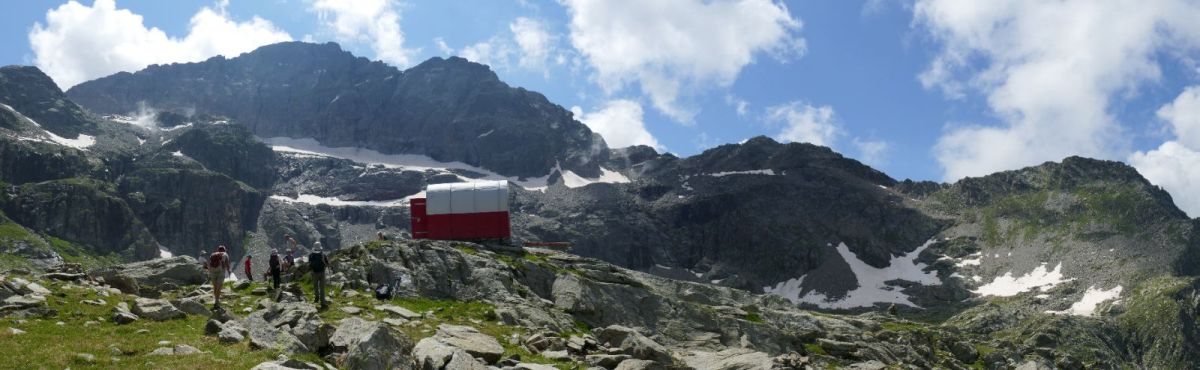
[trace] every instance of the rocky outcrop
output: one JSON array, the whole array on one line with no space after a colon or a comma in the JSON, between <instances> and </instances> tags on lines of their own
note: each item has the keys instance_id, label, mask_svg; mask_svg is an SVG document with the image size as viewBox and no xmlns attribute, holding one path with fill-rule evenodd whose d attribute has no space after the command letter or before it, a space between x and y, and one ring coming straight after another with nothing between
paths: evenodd
<instances>
[{"instance_id":1,"label":"rocky outcrop","mask_svg":"<svg viewBox=\"0 0 1200 370\"><path fill-rule=\"evenodd\" d=\"M31 228L83 246L87 250L99 255L116 255L141 260L152 258L158 255L157 243L145 226L125 202L115 194L110 184L90 179L69 179L21 185L8 190L14 193L3 204L4 212L18 222Z\"/></svg>"},{"instance_id":2,"label":"rocky outcrop","mask_svg":"<svg viewBox=\"0 0 1200 370\"><path fill-rule=\"evenodd\" d=\"M155 287L165 284L172 284L176 286L197 285L205 283L207 279L199 261L194 258L185 256L177 256L177 257L132 263L101 268L89 272L90 276L100 279L127 294L139 294L141 286Z\"/></svg>"},{"instance_id":3,"label":"rocky outcrop","mask_svg":"<svg viewBox=\"0 0 1200 370\"><path fill-rule=\"evenodd\" d=\"M654 361L660 364L670 364L674 362L671 353L664 347L632 329L617 325L613 325L598 331L597 338L601 344L615 349L619 352L637 359Z\"/></svg>"},{"instance_id":4,"label":"rocky outcrop","mask_svg":"<svg viewBox=\"0 0 1200 370\"><path fill-rule=\"evenodd\" d=\"M226 123L207 123L186 131L164 145L163 151L178 151L184 155L201 163L208 170L224 174L234 179L256 188L263 189L271 187L275 181L275 152L254 137L244 125Z\"/></svg>"},{"instance_id":5,"label":"rocky outcrop","mask_svg":"<svg viewBox=\"0 0 1200 370\"><path fill-rule=\"evenodd\" d=\"M241 255L245 232L254 229L265 196L251 187L222 174L203 170L150 165L127 174L118 183L118 191L128 202L136 215L144 222L160 243L171 247L173 252L180 255L196 255L200 250L212 251L219 245L227 246L233 256Z\"/></svg>"}]
</instances>

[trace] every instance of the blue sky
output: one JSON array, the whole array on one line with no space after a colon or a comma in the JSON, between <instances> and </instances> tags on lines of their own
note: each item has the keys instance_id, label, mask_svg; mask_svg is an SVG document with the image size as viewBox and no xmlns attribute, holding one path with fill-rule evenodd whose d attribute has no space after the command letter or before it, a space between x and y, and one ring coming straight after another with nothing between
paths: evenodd
<instances>
[{"instance_id":1,"label":"blue sky","mask_svg":"<svg viewBox=\"0 0 1200 370\"><path fill-rule=\"evenodd\" d=\"M151 63L198 60L217 54L234 54L283 39L339 42L353 53L405 68L434 56L461 55L490 65L507 83L544 93L615 144L643 143L684 156L757 135L826 145L899 178L947 181L1079 155L1125 161L1171 192L1186 211L1200 214L1200 196L1189 195L1200 175L1200 103L1200 51L1200 6L1189 0L1136 1L968 2L950 0L854 1L746 0L594 0L338 1L322 0L144 1L86 2L66 5L59 1L27 1L8 4L0 22L0 63L38 65L64 85Z\"/></svg>"}]
</instances>

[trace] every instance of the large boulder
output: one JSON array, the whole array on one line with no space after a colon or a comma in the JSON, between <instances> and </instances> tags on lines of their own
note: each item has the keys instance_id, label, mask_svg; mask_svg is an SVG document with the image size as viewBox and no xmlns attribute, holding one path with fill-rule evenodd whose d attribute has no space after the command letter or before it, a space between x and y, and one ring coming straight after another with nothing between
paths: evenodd
<instances>
[{"instance_id":1,"label":"large boulder","mask_svg":"<svg viewBox=\"0 0 1200 370\"><path fill-rule=\"evenodd\" d=\"M119 302L113 309L112 319L116 324L121 325L129 324L137 321L139 317L131 312L127 303L125 302Z\"/></svg>"},{"instance_id":2,"label":"large boulder","mask_svg":"<svg viewBox=\"0 0 1200 370\"><path fill-rule=\"evenodd\" d=\"M172 258L160 259L113 266L95 270L89 273L92 277L103 278L105 282L127 294L139 294L139 285L154 286L165 283L171 283L178 286L189 285L198 285L206 282L206 277L201 265L195 258L187 256L177 256ZM138 283L131 285L130 280Z\"/></svg>"},{"instance_id":3,"label":"large boulder","mask_svg":"<svg viewBox=\"0 0 1200 370\"><path fill-rule=\"evenodd\" d=\"M620 363L614 370L665 370L665 367L661 364L654 361L638 359L630 359Z\"/></svg>"},{"instance_id":4,"label":"large boulder","mask_svg":"<svg viewBox=\"0 0 1200 370\"><path fill-rule=\"evenodd\" d=\"M439 370L443 369L455 353L462 350L446 344L431 337L420 340L415 346L412 351L416 367L421 370Z\"/></svg>"},{"instance_id":5,"label":"large boulder","mask_svg":"<svg viewBox=\"0 0 1200 370\"><path fill-rule=\"evenodd\" d=\"M344 319L330 340L330 347L336 352L344 351L340 365L349 369L414 369L414 362L411 356L413 344L409 337L380 322L369 322L356 318Z\"/></svg>"},{"instance_id":6,"label":"large boulder","mask_svg":"<svg viewBox=\"0 0 1200 370\"><path fill-rule=\"evenodd\" d=\"M504 352L504 348L494 337L484 334L473 328L465 326L443 324L439 326L434 338L450 346L462 349L473 356L480 358L490 363L495 363L499 361Z\"/></svg>"},{"instance_id":7,"label":"large boulder","mask_svg":"<svg viewBox=\"0 0 1200 370\"><path fill-rule=\"evenodd\" d=\"M186 314L178 309L168 301L160 299L141 298L137 298L134 303L133 308L133 313L139 316L151 319L157 321L162 321L185 318Z\"/></svg>"},{"instance_id":8,"label":"large boulder","mask_svg":"<svg viewBox=\"0 0 1200 370\"><path fill-rule=\"evenodd\" d=\"M698 370L737 370L760 369L764 370L771 369L774 362L772 357L765 353L744 348L733 348L722 351L714 352L693 351L690 355L683 357L683 363L689 367Z\"/></svg>"},{"instance_id":9,"label":"large boulder","mask_svg":"<svg viewBox=\"0 0 1200 370\"><path fill-rule=\"evenodd\" d=\"M629 355L636 359L655 361L661 364L670 364L674 362L669 350L633 329L617 325L613 325L600 330L597 334L597 340L603 345L615 349L620 353Z\"/></svg>"},{"instance_id":10,"label":"large boulder","mask_svg":"<svg viewBox=\"0 0 1200 370\"><path fill-rule=\"evenodd\" d=\"M188 314L207 316L212 316L212 312L209 308L216 300L210 295L201 295L199 296L187 297L182 299L178 299L170 301L179 309Z\"/></svg>"},{"instance_id":11,"label":"large boulder","mask_svg":"<svg viewBox=\"0 0 1200 370\"><path fill-rule=\"evenodd\" d=\"M243 321L248 331L251 348L262 349L272 349L287 353L301 353L310 352L309 348L291 333L285 330L281 330L264 319L261 311L250 315Z\"/></svg>"}]
</instances>

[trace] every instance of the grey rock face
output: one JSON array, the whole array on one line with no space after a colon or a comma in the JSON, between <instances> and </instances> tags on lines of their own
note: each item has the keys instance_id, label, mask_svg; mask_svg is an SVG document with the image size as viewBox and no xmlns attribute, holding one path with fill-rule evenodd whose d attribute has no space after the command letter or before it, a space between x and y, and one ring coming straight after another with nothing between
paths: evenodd
<instances>
[{"instance_id":1,"label":"grey rock face","mask_svg":"<svg viewBox=\"0 0 1200 370\"><path fill-rule=\"evenodd\" d=\"M31 228L77 243L98 254L127 254L139 260L157 257L158 250L153 236L124 201L101 182L89 179L77 179L45 182L19 187L14 195L2 204L4 212L18 222Z\"/></svg>"}]
</instances>

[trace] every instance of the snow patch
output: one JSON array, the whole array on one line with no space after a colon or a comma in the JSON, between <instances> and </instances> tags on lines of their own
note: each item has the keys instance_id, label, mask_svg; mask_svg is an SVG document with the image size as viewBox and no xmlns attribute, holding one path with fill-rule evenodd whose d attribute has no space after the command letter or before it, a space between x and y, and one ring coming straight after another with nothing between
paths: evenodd
<instances>
[{"instance_id":1,"label":"snow patch","mask_svg":"<svg viewBox=\"0 0 1200 370\"><path fill-rule=\"evenodd\" d=\"M772 176L776 173L771 169L761 169L757 170L730 171L702 174L704 176L721 177L733 175L767 175Z\"/></svg>"},{"instance_id":2,"label":"snow patch","mask_svg":"<svg viewBox=\"0 0 1200 370\"><path fill-rule=\"evenodd\" d=\"M272 147L274 151L279 152L315 156L338 158L371 165L380 165L389 168L418 171L433 170L464 170L483 174L484 178L476 179L462 179L463 181L482 180L506 180L528 189L534 187L546 186L549 175L536 178L522 179L503 176L488 170L460 162L441 162L424 155L408 154L384 154L374 150L354 147L327 147L310 138L298 139L284 137L262 138L263 142Z\"/></svg>"},{"instance_id":3,"label":"snow patch","mask_svg":"<svg viewBox=\"0 0 1200 370\"><path fill-rule=\"evenodd\" d=\"M94 136L80 134L74 139L67 139L45 129L37 122L21 113L10 106L0 103L3 108L12 112L20 118L27 121L42 131L46 135L47 139L37 138L20 138L21 140L30 141L35 141L53 143L82 150L85 150L96 143Z\"/></svg>"},{"instance_id":4,"label":"snow patch","mask_svg":"<svg viewBox=\"0 0 1200 370\"><path fill-rule=\"evenodd\" d=\"M277 152L300 156L327 157L345 159L370 165L380 165L390 168L417 171L436 170L440 171L459 170L469 171L485 175L481 178L473 179L459 176L462 181L492 180L497 181L508 181L528 190L544 191L547 186L550 175L526 179L504 176L486 169L459 162L441 162L424 155L410 154L385 154L374 150L354 147L327 147L310 138L299 139L284 137L262 138L261 140ZM602 167L600 176L595 178L586 178L578 175L571 171L564 171L557 165L552 171L559 171L565 185L571 189L594 183L627 183L631 180L620 173Z\"/></svg>"},{"instance_id":5,"label":"snow patch","mask_svg":"<svg viewBox=\"0 0 1200 370\"><path fill-rule=\"evenodd\" d=\"M163 247L159 245L159 258L164 259L171 258L175 255Z\"/></svg>"},{"instance_id":6,"label":"snow patch","mask_svg":"<svg viewBox=\"0 0 1200 370\"><path fill-rule=\"evenodd\" d=\"M563 180L563 184L569 188L576 188L596 183L628 183L631 181L619 172L609 170L602 167L600 176L595 178L585 178L580 176L569 170L563 171L559 168Z\"/></svg>"},{"instance_id":7,"label":"snow patch","mask_svg":"<svg viewBox=\"0 0 1200 370\"><path fill-rule=\"evenodd\" d=\"M1058 314L1064 314L1080 316L1093 316L1098 305L1106 301L1117 299L1124 288L1119 285L1114 288L1107 290L1098 289L1094 286L1090 286L1081 299L1073 304L1070 308L1062 311L1053 311L1049 310L1045 313Z\"/></svg>"},{"instance_id":8,"label":"snow patch","mask_svg":"<svg viewBox=\"0 0 1200 370\"><path fill-rule=\"evenodd\" d=\"M412 197L419 197L424 196L424 191L410 196L399 199L379 201L347 201L332 197L324 197L308 194L300 194L295 198L291 198L279 195L273 195L269 198L289 203L301 203L313 205L348 206L387 207L407 206Z\"/></svg>"},{"instance_id":9,"label":"snow patch","mask_svg":"<svg viewBox=\"0 0 1200 370\"><path fill-rule=\"evenodd\" d=\"M878 303L892 303L920 307L910 301L908 296L902 292L900 287L888 285L886 281L903 280L926 285L942 285L935 272L925 272L926 264L915 262L920 253L935 242L931 239L921 246L906 254L892 257L887 267L877 268L862 261L843 243L839 243L836 250L849 266L855 277L858 287L849 291L841 299L834 299L814 290L804 292L802 288L804 276L781 282L773 286L763 287L765 293L778 295L788 299L794 303L810 303L823 308L836 309L845 309L859 307L870 307Z\"/></svg>"},{"instance_id":10,"label":"snow patch","mask_svg":"<svg viewBox=\"0 0 1200 370\"><path fill-rule=\"evenodd\" d=\"M176 157L181 157L179 158L187 157L180 151L175 151L171 153L171 154Z\"/></svg>"},{"instance_id":11,"label":"snow patch","mask_svg":"<svg viewBox=\"0 0 1200 370\"><path fill-rule=\"evenodd\" d=\"M1046 291L1061 283L1070 281L1074 279L1065 279L1061 271L1062 264L1060 261L1052 271L1046 268L1047 264L1043 263L1028 274L1018 277L1014 277L1011 271L1007 272L1002 276L994 278L991 282L979 287L973 292L985 296L991 296L1008 297L1037 288L1042 291Z\"/></svg>"},{"instance_id":12,"label":"snow patch","mask_svg":"<svg viewBox=\"0 0 1200 370\"><path fill-rule=\"evenodd\" d=\"M975 257L973 258L964 258L956 263L956 266L960 267L971 266L980 266L981 264L982 257L981 253L977 253L973 254L966 257Z\"/></svg>"}]
</instances>

